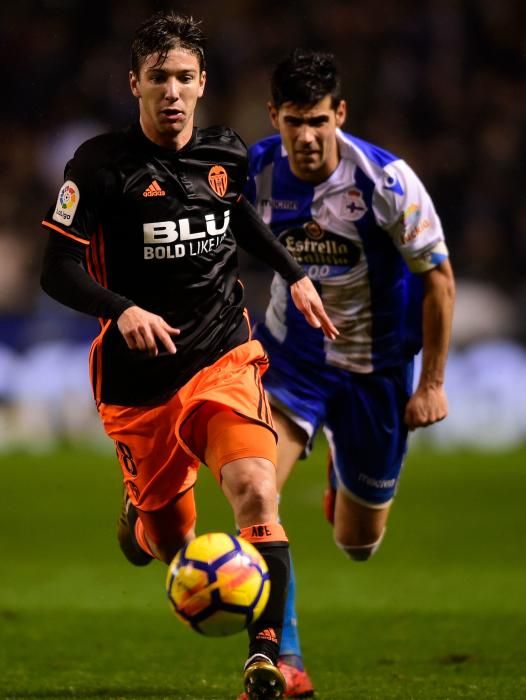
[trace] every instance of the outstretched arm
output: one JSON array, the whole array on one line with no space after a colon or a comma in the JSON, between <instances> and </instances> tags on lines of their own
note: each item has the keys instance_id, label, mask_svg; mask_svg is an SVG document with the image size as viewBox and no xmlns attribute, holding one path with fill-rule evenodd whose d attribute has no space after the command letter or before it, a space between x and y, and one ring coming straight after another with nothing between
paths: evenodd
<instances>
[{"instance_id":1,"label":"outstretched arm","mask_svg":"<svg viewBox=\"0 0 526 700\"><path fill-rule=\"evenodd\" d=\"M448 411L447 399L444 388L445 369L451 331L455 290L453 274L449 260L446 259L436 267L424 273L423 324L423 346L422 367L418 385L405 409L405 421L410 430L430 425L445 418Z\"/></svg>"}]
</instances>

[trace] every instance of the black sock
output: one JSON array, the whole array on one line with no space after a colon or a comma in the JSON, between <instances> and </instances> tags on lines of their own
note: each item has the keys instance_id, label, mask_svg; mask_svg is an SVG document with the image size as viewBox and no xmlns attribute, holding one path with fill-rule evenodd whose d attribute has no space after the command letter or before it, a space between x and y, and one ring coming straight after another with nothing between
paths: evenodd
<instances>
[{"instance_id":1,"label":"black sock","mask_svg":"<svg viewBox=\"0 0 526 700\"><path fill-rule=\"evenodd\" d=\"M289 546L287 541L274 541L263 543L253 543L265 559L269 570L270 582L270 595L266 608L258 620L249 627L249 657L257 653L262 653L276 663L278 658L282 632L284 611L287 593L290 568Z\"/></svg>"}]
</instances>

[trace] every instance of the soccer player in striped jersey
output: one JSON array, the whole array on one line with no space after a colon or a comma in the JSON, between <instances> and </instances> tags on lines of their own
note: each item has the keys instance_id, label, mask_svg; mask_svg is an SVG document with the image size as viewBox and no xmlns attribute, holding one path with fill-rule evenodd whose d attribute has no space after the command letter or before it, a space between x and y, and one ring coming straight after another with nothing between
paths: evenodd
<instances>
[{"instance_id":1,"label":"soccer player in striped jersey","mask_svg":"<svg viewBox=\"0 0 526 700\"><path fill-rule=\"evenodd\" d=\"M288 540L277 516L276 463L276 435L260 378L269 364L260 342L251 338L236 255L240 245L284 275L302 314L331 337L338 335L323 309L319 295L301 267L275 239L242 195L247 173L247 149L237 134L227 127L195 128L193 112L206 84L203 32L192 18L161 11L138 28L133 41L130 87L139 104L139 120L123 132L101 135L82 144L66 167L65 181L42 223L50 235L43 263L42 286L53 297L72 308L99 317L102 328L90 351L90 370L96 406L107 434L114 440L126 488L125 509L120 520L119 541L128 559L139 566L155 557L169 564L179 547L194 536L196 513L193 491L200 462L207 464L231 505L241 535L253 543L263 555L270 571L271 593L264 613L249 629L249 650L244 672L245 689L251 699L282 697L286 684L277 664L289 567Z\"/></svg>"},{"instance_id":2,"label":"soccer player in striped jersey","mask_svg":"<svg viewBox=\"0 0 526 700\"><path fill-rule=\"evenodd\" d=\"M247 195L282 245L293 255L318 288L328 314L340 332L335 340L317 336L295 309L285 283L275 275L265 319L255 331L270 356L270 369L264 380L278 432L278 488L282 487L297 460L308 455L315 432L322 427L330 449L329 480L324 504L337 546L354 561L366 561L376 552L382 540L407 446L408 431L443 420L447 413L444 376L454 301L454 281L441 223L426 188L405 161L387 151L341 130L346 118L346 104L340 93L340 78L332 55L297 49L276 67L271 80L270 122L279 133L255 144L249 149L250 169ZM287 697L310 697L313 686L303 667L294 611L294 581L291 577L279 666L287 676ZM423 345L422 371L413 392L413 359Z\"/></svg>"}]
</instances>

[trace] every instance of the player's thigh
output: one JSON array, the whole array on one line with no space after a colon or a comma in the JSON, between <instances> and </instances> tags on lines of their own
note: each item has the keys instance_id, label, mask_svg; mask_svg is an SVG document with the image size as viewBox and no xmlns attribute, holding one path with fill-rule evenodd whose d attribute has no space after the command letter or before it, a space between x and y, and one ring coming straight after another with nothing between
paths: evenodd
<instances>
[{"instance_id":1,"label":"player's thigh","mask_svg":"<svg viewBox=\"0 0 526 700\"><path fill-rule=\"evenodd\" d=\"M330 407L325 432L330 445L338 490L342 491L340 511L347 512L355 521L361 514L363 518L368 511L353 506L352 501L371 510L385 509L394 496L406 451L408 430L404 422L405 406L410 395L411 373L408 367L369 375L349 375L340 396ZM372 514L366 519L374 521L380 520L381 516Z\"/></svg>"},{"instance_id":2,"label":"player's thigh","mask_svg":"<svg viewBox=\"0 0 526 700\"><path fill-rule=\"evenodd\" d=\"M272 522L277 519L277 505L276 468L277 454L275 433L268 425L238 414L228 407L209 402L200 408L200 425L206 424L206 436L202 447L205 462L220 484L233 509L235 518L239 528L255 523Z\"/></svg>"},{"instance_id":3,"label":"player's thigh","mask_svg":"<svg viewBox=\"0 0 526 700\"><path fill-rule=\"evenodd\" d=\"M306 457L312 449L312 443L315 433L325 420L327 403L334 380L331 381L332 370L326 370L330 377L325 376L325 368L299 361L275 342L269 341L266 347L270 360L270 367L262 379L271 405L275 427L278 434L278 486L280 490L298 459Z\"/></svg>"}]
</instances>

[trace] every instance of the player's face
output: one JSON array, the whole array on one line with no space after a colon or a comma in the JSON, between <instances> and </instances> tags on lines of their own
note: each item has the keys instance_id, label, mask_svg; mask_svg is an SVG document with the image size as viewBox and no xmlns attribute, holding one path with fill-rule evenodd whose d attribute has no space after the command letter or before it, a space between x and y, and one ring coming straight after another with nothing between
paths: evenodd
<instances>
[{"instance_id":1,"label":"player's face","mask_svg":"<svg viewBox=\"0 0 526 700\"><path fill-rule=\"evenodd\" d=\"M288 154L291 170L299 178L306 181L318 183L328 178L338 165L339 157L336 136L336 128L341 126L345 120L346 112L346 104L343 100L333 109L330 95L328 95L314 105L300 105L289 102L277 108L269 103L269 112L272 124L280 133L285 148Z\"/></svg>"},{"instance_id":2,"label":"player's face","mask_svg":"<svg viewBox=\"0 0 526 700\"><path fill-rule=\"evenodd\" d=\"M195 55L181 48L174 48L168 52L165 60L161 65L157 65L157 55L149 56L141 66L138 77L132 70L129 75L132 93L139 99L140 122L144 132L148 138L159 145L178 149L185 145L191 137L197 100L203 95L206 77L205 71L201 72L198 59Z\"/></svg>"}]
</instances>

